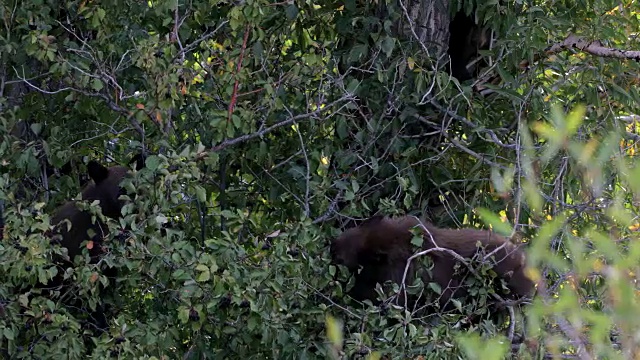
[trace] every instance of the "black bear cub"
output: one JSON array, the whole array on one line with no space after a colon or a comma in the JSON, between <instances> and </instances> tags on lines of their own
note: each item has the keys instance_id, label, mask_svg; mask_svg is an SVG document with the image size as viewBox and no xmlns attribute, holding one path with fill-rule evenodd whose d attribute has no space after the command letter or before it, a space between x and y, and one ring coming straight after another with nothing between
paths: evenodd
<instances>
[{"instance_id":1,"label":"black bear cub","mask_svg":"<svg viewBox=\"0 0 640 360\"><path fill-rule=\"evenodd\" d=\"M108 234L108 227L97 219L94 224L91 219L92 215L87 211L82 211L76 206L75 201L69 201L57 209L51 223L55 226L53 234L60 236L60 245L67 249L69 260L73 261L74 257L81 254L82 242L86 240L92 240L94 245L89 251L93 264L97 261L100 254L103 240ZM114 219L119 218L124 204L118 197L124 193L119 184L128 172L129 168L122 166L115 166L108 168L94 161L90 161L88 165L88 173L92 181L82 190L82 199L91 202L98 200L102 213L107 217ZM90 229L92 236L88 236Z\"/></svg>"},{"instance_id":2,"label":"black bear cub","mask_svg":"<svg viewBox=\"0 0 640 360\"><path fill-rule=\"evenodd\" d=\"M392 218L380 216L374 216L356 227L348 229L331 242L330 251L333 262L347 267L355 278L355 283L349 295L357 300L370 300L375 303L377 297L375 289L377 283L382 284L388 280L400 285L405 275L405 268L407 261L415 252L411 242L413 236L410 230L414 228L420 229L423 239L422 250L434 249L426 255L432 259L434 266L431 276L427 271L420 272L424 283L436 282L442 290L439 300L441 310L452 309L451 298L460 298L468 293L463 281L463 274L458 274L455 270L457 259L446 251L453 251L463 258L470 258L480 251L492 253L493 269L499 277L505 280L510 292L506 297L514 300L532 296L535 291L535 283L525 275L526 257L524 251L504 237L487 230L473 229L446 229L438 228L427 222L422 223L418 218L411 216ZM414 274L420 266L413 260L406 274L406 284L413 284ZM409 305L425 305L412 303L426 300L422 297L419 299L409 299ZM399 304L405 304L401 293ZM436 245L445 250L437 250Z\"/></svg>"},{"instance_id":3,"label":"black bear cub","mask_svg":"<svg viewBox=\"0 0 640 360\"><path fill-rule=\"evenodd\" d=\"M52 244L58 244L66 249L67 256L55 259L56 263L62 267L56 276L47 284L45 288L62 290L68 288L62 277L65 268L73 267L74 258L82 253L83 247L88 249L91 264L97 264L104 252L103 242L109 233L108 226L97 218L93 222L91 213L76 206L76 201L72 200L67 202L56 210L51 222L53 229L51 236ZM124 192L120 184L130 170L126 166L113 166L108 168L95 161L90 161L87 166L89 175L92 181L82 190L82 200L91 203L98 199L100 209L105 216L114 219L120 218L124 202L119 198ZM99 330L105 330L108 326L104 313L103 304L98 304L97 309L90 314L89 322ZM111 279L115 278L117 274L115 268L102 269L102 274ZM85 308L78 299L73 305L79 308ZM92 241L91 246L86 246L85 241ZM112 280L111 286L115 285Z\"/></svg>"},{"instance_id":4,"label":"black bear cub","mask_svg":"<svg viewBox=\"0 0 640 360\"><path fill-rule=\"evenodd\" d=\"M472 61L478 54L479 50L484 50L489 49L491 37L491 29L477 24L473 16L475 9L469 16L462 8L454 16L451 20L449 26L449 36L448 52L450 59L450 74L460 82L474 78L478 66L469 66Z\"/></svg>"}]
</instances>

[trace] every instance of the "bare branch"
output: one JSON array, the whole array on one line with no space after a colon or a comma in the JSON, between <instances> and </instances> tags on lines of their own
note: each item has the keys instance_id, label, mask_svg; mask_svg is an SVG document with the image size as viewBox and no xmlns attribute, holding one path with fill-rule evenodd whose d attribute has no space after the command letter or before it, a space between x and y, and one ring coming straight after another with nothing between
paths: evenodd
<instances>
[{"instance_id":1,"label":"bare branch","mask_svg":"<svg viewBox=\"0 0 640 360\"><path fill-rule=\"evenodd\" d=\"M102 99L111 110L126 116L129 122L136 131L143 137L145 133L144 130L140 124L135 118L134 116L136 112L132 112L127 109L120 106L107 95L106 94L89 92L84 90L68 86L51 91L41 88L27 80L24 75L20 75L16 69L14 69L18 78L30 87L39 92L46 94L56 94L67 91L75 92L90 97L94 97Z\"/></svg>"},{"instance_id":2,"label":"bare branch","mask_svg":"<svg viewBox=\"0 0 640 360\"><path fill-rule=\"evenodd\" d=\"M640 51L626 50L611 48L603 46L600 40L588 41L571 33L562 43L556 44L547 50L547 54L556 53L569 48L575 48L595 56L635 60L640 62Z\"/></svg>"},{"instance_id":3,"label":"bare branch","mask_svg":"<svg viewBox=\"0 0 640 360\"><path fill-rule=\"evenodd\" d=\"M569 49L576 49L595 56L640 61L640 51L617 49L603 46L599 40L589 41L574 34L570 34L564 41L555 44L551 46L544 51L544 55L549 56L563 51ZM523 60L520 64L520 68L524 70L528 68L530 64L528 60ZM538 53L533 60L536 61L540 60L542 56Z\"/></svg>"},{"instance_id":4,"label":"bare branch","mask_svg":"<svg viewBox=\"0 0 640 360\"><path fill-rule=\"evenodd\" d=\"M204 34L193 42L185 46L183 50L182 50L174 57L173 61L177 60L176 59L184 56L184 54L188 53L196 48L202 42L207 40L212 37L225 25L230 21L226 20L220 23L215 29L210 32Z\"/></svg>"},{"instance_id":5,"label":"bare branch","mask_svg":"<svg viewBox=\"0 0 640 360\"><path fill-rule=\"evenodd\" d=\"M344 106L344 104L354 100L354 96L347 94L339 99L313 112L298 115L265 128L261 130L250 134L246 134L232 139L226 140L219 144L213 147L210 151L217 152L239 143L245 142L252 139L263 136L283 126L289 125L299 121L311 118L316 117L329 108L339 105Z\"/></svg>"},{"instance_id":6,"label":"bare branch","mask_svg":"<svg viewBox=\"0 0 640 360\"><path fill-rule=\"evenodd\" d=\"M322 215L312 221L312 224L316 224L324 222L330 220L334 215L335 211L337 207L337 204L342 197L343 197L344 191L345 190L341 189L332 201L329 206L326 212Z\"/></svg>"}]
</instances>

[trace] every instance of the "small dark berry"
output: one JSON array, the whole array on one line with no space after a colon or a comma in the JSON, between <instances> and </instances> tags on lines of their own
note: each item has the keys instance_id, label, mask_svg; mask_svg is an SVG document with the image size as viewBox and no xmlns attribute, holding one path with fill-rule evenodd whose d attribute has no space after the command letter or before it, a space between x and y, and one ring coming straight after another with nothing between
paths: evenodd
<instances>
[{"instance_id":1,"label":"small dark berry","mask_svg":"<svg viewBox=\"0 0 640 360\"><path fill-rule=\"evenodd\" d=\"M189 314L189 319L192 321L199 321L200 319L200 317L197 311L193 308L191 308Z\"/></svg>"},{"instance_id":2,"label":"small dark berry","mask_svg":"<svg viewBox=\"0 0 640 360\"><path fill-rule=\"evenodd\" d=\"M250 305L249 301L245 299L245 300L242 301L239 306L241 307L239 308L246 308L250 306Z\"/></svg>"},{"instance_id":3,"label":"small dark berry","mask_svg":"<svg viewBox=\"0 0 640 360\"><path fill-rule=\"evenodd\" d=\"M227 308L231 303L231 297L228 295L226 295L222 297L219 302L219 307L222 309Z\"/></svg>"},{"instance_id":4,"label":"small dark berry","mask_svg":"<svg viewBox=\"0 0 640 360\"><path fill-rule=\"evenodd\" d=\"M115 339L115 343L116 345L125 342L125 338L121 336L120 337L116 337Z\"/></svg>"}]
</instances>

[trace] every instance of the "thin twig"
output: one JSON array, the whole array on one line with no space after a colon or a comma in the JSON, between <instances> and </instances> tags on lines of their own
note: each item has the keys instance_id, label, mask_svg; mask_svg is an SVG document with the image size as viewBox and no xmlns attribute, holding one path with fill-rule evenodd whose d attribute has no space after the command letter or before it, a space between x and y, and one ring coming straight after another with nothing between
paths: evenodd
<instances>
[{"instance_id":1,"label":"thin twig","mask_svg":"<svg viewBox=\"0 0 640 360\"><path fill-rule=\"evenodd\" d=\"M231 122L233 112L237 101L239 81L239 76L242 66L243 59L247 44L250 31L251 29L249 24L246 27L242 45L239 57L237 64L235 76L235 80L232 94L228 109L228 122Z\"/></svg>"}]
</instances>

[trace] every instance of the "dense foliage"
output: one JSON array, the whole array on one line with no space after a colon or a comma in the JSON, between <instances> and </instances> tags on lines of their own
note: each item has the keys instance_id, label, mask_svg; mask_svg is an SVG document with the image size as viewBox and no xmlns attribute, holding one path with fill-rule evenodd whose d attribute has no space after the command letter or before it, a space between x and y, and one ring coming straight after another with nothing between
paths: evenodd
<instances>
[{"instance_id":1,"label":"dense foliage","mask_svg":"<svg viewBox=\"0 0 640 360\"><path fill-rule=\"evenodd\" d=\"M471 295L456 312L419 317L399 307L357 304L343 295L350 286L345 269L331 265L326 245L349 222L379 213L424 214L440 227L485 227L516 236L528 249L531 277L538 281L538 295L527 311L527 345L512 348L516 358L561 354L582 358L635 358L639 352L636 281L640 252L637 240L640 175L637 159L640 53L616 50L640 50L640 6L633 0L483 2L477 9L478 20L496 30L492 49L483 51L486 74L462 85L446 73L446 62L424 44L400 31L396 23L408 21L408 2L213 1L2 1L0 5L0 193L6 226L0 248L0 352L6 358L172 358L194 359L315 358L383 355L389 358L501 358L511 351L509 323L482 322L478 329L466 327L468 316L487 317L492 294L483 283L493 272L476 263L481 278L470 278ZM87 158L124 164L139 151L148 154L146 165L124 184L131 194L120 221L109 220L108 253L99 265L90 265L80 258L75 269L58 269L51 258L62 249L50 245L47 233L52 212L65 201L76 197L85 181ZM65 306L64 297L80 297L90 309L105 295L110 330L99 335L87 328L86 310ZM46 296L28 287L51 277L64 270L74 285L58 296ZM120 270L113 296L97 292L98 283L109 284L97 269L106 263ZM515 334L524 332L522 311L515 309ZM452 1L451 11L471 5Z\"/></svg>"}]
</instances>

